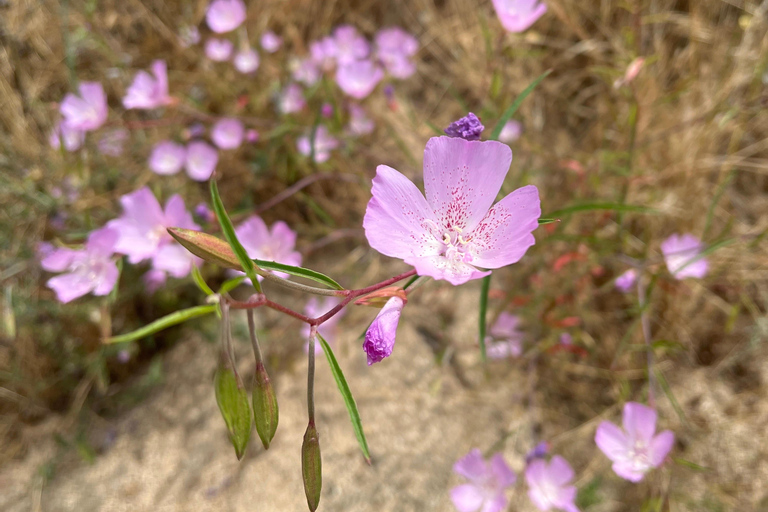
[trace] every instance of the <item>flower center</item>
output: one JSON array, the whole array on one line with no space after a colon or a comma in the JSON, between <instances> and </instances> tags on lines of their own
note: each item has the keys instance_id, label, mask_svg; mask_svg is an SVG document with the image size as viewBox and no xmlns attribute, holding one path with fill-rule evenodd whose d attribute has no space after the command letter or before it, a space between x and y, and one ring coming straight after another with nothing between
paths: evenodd
<instances>
[{"instance_id":1,"label":"flower center","mask_svg":"<svg viewBox=\"0 0 768 512\"><path fill-rule=\"evenodd\" d=\"M636 470L643 471L650 468L648 453L648 445L644 442L640 440L636 440L629 452L629 456Z\"/></svg>"},{"instance_id":2,"label":"flower center","mask_svg":"<svg viewBox=\"0 0 768 512\"><path fill-rule=\"evenodd\" d=\"M440 228L435 222L428 219L425 222L433 236L443 244L442 254L448 259L453 262L471 263L474 258L475 247L470 236L465 235L462 228L456 226L452 226Z\"/></svg>"}]
</instances>

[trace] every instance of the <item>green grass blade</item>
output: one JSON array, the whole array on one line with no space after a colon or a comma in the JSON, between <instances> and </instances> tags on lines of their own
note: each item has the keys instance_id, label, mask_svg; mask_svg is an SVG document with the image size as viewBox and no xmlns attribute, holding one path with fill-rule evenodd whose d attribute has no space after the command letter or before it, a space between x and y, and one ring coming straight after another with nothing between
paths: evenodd
<instances>
[{"instance_id":1,"label":"green grass blade","mask_svg":"<svg viewBox=\"0 0 768 512\"><path fill-rule=\"evenodd\" d=\"M331 371L344 400L347 409L361 450L367 463L371 465L371 459L360 416L354 399L349 388L345 378L332 350L328 344L318 332L317 337L322 347L328 361Z\"/></svg>"},{"instance_id":2,"label":"green grass blade","mask_svg":"<svg viewBox=\"0 0 768 512\"><path fill-rule=\"evenodd\" d=\"M226 239L236 256L241 266L257 292L261 293L261 287L256 274L253 261L249 257L244 248L237 238L234 228L221 200L215 179L210 179L210 189L214 210Z\"/></svg>"},{"instance_id":3,"label":"green grass blade","mask_svg":"<svg viewBox=\"0 0 768 512\"><path fill-rule=\"evenodd\" d=\"M539 218L538 220L538 224L541 225L554 223L558 221L558 219L550 218Z\"/></svg>"},{"instance_id":4,"label":"green grass blade","mask_svg":"<svg viewBox=\"0 0 768 512\"><path fill-rule=\"evenodd\" d=\"M481 360L485 363L487 358L485 340L487 323L486 323L488 299L490 288L491 274L483 278L482 283L479 310L479 318L478 322L479 330L479 341L481 356Z\"/></svg>"},{"instance_id":5,"label":"green grass blade","mask_svg":"<svg viewBox=\"0 0 768 512\"><path fill-rule=\"evenodd\" d=\"M325 285L332 289L341 290L345 290L341 285L331 278L319 272L307 268L287 265L275 262L254 259L253 261L262 269L284 272L291 275L308 279Z\"/></svg>"},{"instance_id":6,"label":"green grass blade","mask_svg":"<svg viewBox=\"0 0 768 512\"><path fill-rule=\"evenodd\" d=\"M195 283L201 291L207 295L213 295L214 293L212 289L208 286L203 277L199 269L196 265L192 265L192 276Z\"/></svg>"},{"instance_id":7,"label":"green grass blade","mask_svg":"<svg viewBox=\"0 0 768 512\"><path fill-rule=\"evenodd\" d=\"M203 306L198 306L177 311L161 318L141 328L126 334L105 338L104 343L117 343L128 342L138 340L175 325L179 324L196 317L203 316L215 312L217 307L216 305L207 305Z\"/></svg>"},{"instance_id":8,"label":"green grass blade","mask_svg":"<svg viewBox=\"0 0 768 512\"><path fill-rule=\"evenodd\" d=\"M510 106L503 114L492 131L490 138L492 140L497 140L505 124L515 113L524 100L539 84L542 81L553 71L548 69L547 71L534 80L514 101Z\"/></svg>"}]
</instances>

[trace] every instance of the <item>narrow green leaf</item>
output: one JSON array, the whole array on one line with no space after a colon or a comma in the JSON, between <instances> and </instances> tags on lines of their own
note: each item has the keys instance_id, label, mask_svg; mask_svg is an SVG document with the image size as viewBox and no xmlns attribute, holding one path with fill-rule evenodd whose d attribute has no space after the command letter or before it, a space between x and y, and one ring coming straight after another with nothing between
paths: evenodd
<instances>
[{"instance_id":1,"label":"narrow green leaf","mask_svg":"<svg viewBox=\"0 0 768 512\"><path fill-rule=\"evenodd\" d=\"M221 365L215 374L214 381L216 400L228 431L230 439L235 449L238 460L242 459L249 441L252 423L252 416L247 393L239 376L230 368L225 365Z\"/></svg>"},{"instance_id":2,"label":"narrow green leaf","mask_svg":"<svg viewBox=\"0 0 768 512\"><path fill-rule=\"evenodd\" d=\"M138 340L170 327L184 322L188 320L215 312L217 307L216 305L206 305L193 307L174 312L159 319L141 328L126 334L105 338L104 343L120 343Z\"/></svg>"},{"instance_id":3,"label":"narrow green leaf","mask_svg":"<svg viewBox=\"0 0 768 512\"><path fill-rule=\"evenodd\" d=\"M492 131L490 138L492 140L497 140L505 124L515 113L524 100L539 84L542 81L553 71L548 69L547 71L534 80L514 101L510 106L503 114Z\"/></svg>"},{"instance_id":4,"label":"narrow green leaf","mask_svg":"<svg viewBox=\"0 0 768 512\"><path fill-rule=\"evenodd\" d=\"M357 407L346 380L331 348L321 335L318 332L317 337L322 347L328 361L333 376L346 405L360 448L367 463L371 465L371 459L360 416Z\"/></svg>"},{"instance_id":5,"label":"narrow green leaf","mask_svg":"<svg viewBox=\"0 0 768 512\"><path fill-rule=\"evenodd\" d=\"M552 218L539 218L538 220L538 224L540 225L549 224L553 223L558 222L558 219Z\"/></svg>"},{"instance_id":6,"label":"narrow green leaf","mask_svg":"<svg viewBox=\"0 0 768 512\"><path fill-rule=\"evenodd\" d=\"M488 299L490 288L491 275L489 275L484 277L482 281L481 292L479 307L479 318L478 322L479 328L479 340L482 362L486 362L487 357L485 340L486 334L487 318L487 311Z\"/></svg>"},{"instance_id":7,"label":"narrow green leaf","mask_svg":"<svg viewBox=\"0 0 768 512\"><path fill-rule=\"evenodd\" d=\"M708 208L706 216L705 226L703 232L702 238L705 238L711 226L712 220L713 220L714 210L720 199L736 175L737 170L735 169L730 172L718 187Z\"/></svg>"},{"instance_id":8,"label":"narrow green leaf","mask_svg":"<svg viewBox=\"0 0 768 512\"><path fill-rule=\"evenodd\" d=\"M253 261L249 257L246 251L237 238L234 228L221 200L215 179L210 179L210 189L214 210L226 239L236 256L241 266L257 292L261 293L261 286L257 278Z\"/></svg>"},{"instance_id":9,"label":"narrow green leaf","mask_svg":"<svg viewBox=\"0 0 768 512\"><path fill-rule=\"evenodd\" d=\"M203 277L199 269L196 265L192 265L192 276L195 283L201 291L207 295L213 295L214 293L212 289L208 286Z\"/></svg>"},{"instance_id":10,"label":"narrow green leaf","mask_svg":"<svg viewBox=\"0 0 768 512\"><path fill-rule=\"evenodd\" d=\"M231 278L227 280L220 286L219 290L219 294L223 294L227 293L241 284L245 280L245 276L239 276L237 277Z\"/></svg>"},{"instance_id":11,"label":"narrow green leaf","mask_svg":"<svg viewBox=\"0 0 768 512\"><path fill-rule=\"evenodd\" d=\"M673 457L672 460L677 464L699 472L708 472L712 470L708 467L702 466L691 461L677 457Z\"/></svg>"},{"instance_id":12,"label":"narrow green leaf","mask_svg":"<svg viewBox=\"0 0 768 512\"><path fill-rule=\"evenodd\" d=\"M662 372L660 370L656 369L654 373L662 389L669 399L672 406L682 423L688 428L688 423L683 410L673 393L669 384Z\"/></svg>"},{"instance_id":13,"label":"narrow green leaf","mask_svg":"<svg viewBox=\"0 0 768 512\"><path fill-rule=\"evenodd\" d=\"M260 268L273 271L280 271L294 276L301 277L318 282L327 286L332 289L341 290L345 289L333 279L319 272L306 268L282 264L280 263L254 259L254 261Z\"/></svg>"},{"instance_id":14,"label":"narrow green leaf","mask_svg":"<svg viewBox=\"0 0 768 512\"><path fill-rule=\"evenodd\" d=\"M547 218L555 218L565 216L574 213L586 211L604 210L617 211L633 212L651 214L659 214L658 210L638 205L604 202L588 202L572 205L549 213Z\"/></svg>"}]
</instances>

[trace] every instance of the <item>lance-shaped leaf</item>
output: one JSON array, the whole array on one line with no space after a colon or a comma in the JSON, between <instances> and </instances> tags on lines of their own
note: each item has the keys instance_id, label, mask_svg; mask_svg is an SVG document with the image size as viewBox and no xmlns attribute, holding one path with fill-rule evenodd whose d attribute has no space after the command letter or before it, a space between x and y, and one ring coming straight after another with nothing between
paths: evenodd
<instances>
[{"instance_id":1,"label":"lance-shaped leaf","mask_svg":"<svg viewBox=\"0 0 768 512\"><path fill-rule=\"evenodd\" d=\"M483 277L482 281L481 292L479 304L479 318L478 322L479 332L479 342L481 355L481 359L484 363L487 358L487 351L485 342L487 325L487 313L488 299L490 288L491 275Z\"/></svg>"},{"instance_id":2,"label":"lance-shaped leaf","mask_svg":"<svg viewBox=\"0 0 768 512\"><path fill-rule=\"evenodd\" d=\"M134 341L144 338L169 327L182 323L188 320L215 312L217 307L216 305L207 305L203 306L198 306L180 310L165 316L141 328L126 334L111 337L104 340L104 343L118 343Z\"/></svg>"},{"instance_id":3,"label":"lance-shaped leaf","mask_svg":"<svg viewBox=\"0 0 768 512\"><path fill-rule=\"evenodd\" d=\"M319 435L313 421L310 421L307 428L303 439L302 450L302 472L304 487L308 505L311 512L314 512L318 508L321 493L322 483L322 469L319 439Z\"/></svg>"},{"instance_id":4,"label":"lance-shaped leaf","mask_svg":"<svg viewBox=\"0 0 768 512\"><path fill-rule=\"evenodd\" d=\"M514 114L527 96L553 71L548 69L547 71L535 79L515 100L503 114L492 131L490 138L492 140L498 140L498 139L505 124Z\"/></svg>"},{"instance_id":5,"label":"lance-shaped leaf","mask_svg":"<svg viewBox=\"0 0 768 512\"><path fill-rule=\"evenodd\" d=\"M317 332L317 337L322 347L328 361L333 376L343 398L350 417L351 422L361 450L366 461L370 465L371 459L367 442L363 429L362 422L354 399L341 369L331 348L321 335Z\"/></svg>"},{"instance_id":6,"label":"lance-shaped leaf","mask_svg":"<svg viewBox=\"0 0 768 512\"><path fill-rule=\"evenodd\" d=\"M270 443L274 436L277 428L279 416L278 404L273 386L264 366L262 362L258 362L256 368L253 392L252 393L254 420L256 430L260 438L265 449L269 448Z\"/></svg>"},{"instance_id":7,"label":"lance-shaped leaf","mask_svg":"<svg viewBox=\"0 0 768 512\"><path fill-rule=\"evenodd\" d=\"M227 427L230 439L235 449L238 460L242 459L249 441L252 423L252 416L247 393L239 376L231 366L226 364L221 364L217 370L214 381L216 400Z\"/></svg>"}]
</instances>

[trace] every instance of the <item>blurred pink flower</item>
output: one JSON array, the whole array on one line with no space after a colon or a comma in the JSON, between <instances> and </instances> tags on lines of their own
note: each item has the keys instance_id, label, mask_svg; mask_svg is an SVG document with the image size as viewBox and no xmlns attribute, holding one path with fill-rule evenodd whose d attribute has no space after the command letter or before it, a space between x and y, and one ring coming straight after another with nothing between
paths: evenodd
<instances>
[{"instance_id":1,"label":"blurred pink flower","mask_svg":"<svg viewBox=\"0 0 768 512\"><path fill-rule=\"evenodd\" d=\"M364 59L370 54L370 45L364 36L359 33L356 28L350 25L342 25L335 28L333 34L333 38L335 50L334 56L338 65L343 66L359 60Z\"/></svg>"},{"instance_id":2,"label":"blurred pink flower","mask_svg":"<svg viewBox=\"0 0 768 512\"><path fill-rule=\"evenodd\" d=\"M516 475L506 463L501 453L497 453L486 463L479 449L473 449L465 456L456 462L453 468L454 472L468 479L471 482L452 488L450 494L454 505L459 512L501 512L507 507L508 501L504 493L505 489L515 484L516 480Z\"/></svg>"},{"instance_id":3,"label":"blurred pink flower","mask_svg":"<svg viewBox=\"0 0 768 512\"><path fill-rule=\"evenodd\" d=\"M47 286L55 292L59 301L63 303L67 303L88 293L100 296L108 295L117 283L119 272L116 264L112 257L118 236L117 232L106 226L89 234L85 247L81 250L74 250L66 248L55 249L51 252L41 261L41 265L44 270L51 272L67 272L47 280Z\"/></svg>"},{"instance_id":4,"label":"blurred pink flower","mask_svg":"<svg viewBox=\"0 0 768 512\"><path fill-rule=\"evenodd\" d=\"M329 159L331 151L339 146L339 141L330 134L325 126L319 125L315 131L314 144L314 161L317 163L323 163ZM300 154L310 157L312 150L312 145L309 136L303 136L298 138L297 143L297 148Z\"/></svg>"},{"instance_id":5,"label":"blurred pink flower","mask_svg":"<svg viewBox=\"0 0 768 512\"><path fill-rule=\"evenodd\" d=\"M321 107L321 115L325 118L327 119L332 117L334 112L333 105L329 103L325 102Z\"/></svg>"},{"instance_id":6,"label":"blurred pink flower","mask_svg":"<svg viewBox=\"0 0 768 512\"><path fill-rule=\"evenodd\" d=\"M248 129L245 136L248 143L254 143L258 141L260 137L260 135L258 131L254 129Z\"/></svg>"},{"instance_id":7,"label":"blurred pink flower","mask_svg":"<svg viewBox=\"0 0 768 512\"><path fill-rule=\"evenodd\" d=\"M401 313L405 303L403 299L397 296L392 296L386 303L369 327L366 332L364 341L363 348L367 355L367 363L369 366L382 360L391 355L396 339L396 333Z\"/></svg>"},{"instance_id":8,"label":"blurred pink flower","mask_svg":"<svg viewBox=\"0 0 768 512\"><path fill-rule=\"evenodd\" d=\"M152 257L152 269L164 272L176 278L182 278L187 276L191 272L192 266L197 264L200 260L179 244L174 242L166 245L162 245Z\"/></svg>"},{"instance_id":9,"label":"blurred pink flower","mask_svg":"<svg viewBox=\"0 0 768 512\"><path fill-rule=\"evenodd\" d=\"M215 123L211 132L211 138L216 145L221 149L237 149L242 143L244 135L244 126L238 119L232 118L222 118Z\"/></svg>"},{"instance_id":10,"label":"blurred pink flower","mask_svg":"<svg viewBox=\"0 0 768 512\"><path fill-rule=\"evenodd\" d=\"M104 133L104 134L98 142L98 148L101 153L108 156L119 157L123 152L125 142L129 137L129 132L123 128L115 128Z\"/></svg>"},{"instance_id":11,"label":"blurred pink flower","mask_svg":"<svg viewBox=\"0 0 768 512\"><path fill-rule=\"evenodd\" d=\"M295 250L296 234L284 221L276 221L269 230L264 221L256 214L247 219L235 229L237 236L250 258L276 262L288 265L297 266L301 265L302 258L300 253ZM288 274L282 272L274 271L275 275L282 278L289 278Z\"/></svg>"},{"instance_id":12,"label":"blurred pink flower","mask_svg":"<svg viewBox=\"0 0 768 512\"><path fill-rule=\"evenodd\" d=\"M507 32L517 33L525 31L547 11L546 5L538 0L491 0L502 25Z\"/></svg>"},{"instance_id":13,"label":"blurred pink flower","mask_svg":"<svg viewBox=\"0 0 768 512\"><path fill-rule=\"evenodd\" d=\"M155 60L152 64L152 70L154 77L145 71L139 71L129 87L123 100L123 104L126 109L153 109L173 103L173 98L169 97L168 90L167 70L165 61L161 60Z\"/></svg>"},{"instance_id":14,"label":"blurred pink flower","mask_svg":"<svg viewBox=\"0 0 768 512\"><path fill-rule=\"evenodd\" d=\"M245 74L254 72L259 68L260 60L258 53L252 48L247 48L236 53L233 62L236 69L240 72Z\"/></svg>"},{"instance_id":15,"label":"blurred pink flower","mask_svg":"<svg viewBox=\"0 0 768 512\"><path fill-rule=\"evenodd\" d=\"M637 271L634 269L629 269L620 275L615 281L615 285L617 289L623 292L628 292L632 288L635 283L637 279Z\"/></svg>"},{"instance_id":16,"label":"blurred pink flower","mask_svg":"<svg viewBox=\"0 0 768 512\"><path fill-rule=\"evenodd\" d=\"M282 45L283 40L272 31L268 31L263 33L260 40L261 45L264 50L269 53L274 53L279 50Z\"/></svg>"},{"instance_id":17,"label":"blurred pink flower","mask_svg":"<svg viewBox=\"0 0 768 512\"><path fill-rule=\"evenodd\" d=\"M368 134L373 131L375 126L373 120L367 117L367 114L364 108L356 104L350 104L349 109L350 117L347 129L350 134L354 136L360 136Z\"/></svg>"},{"instance_id":18,"label":"blurred pink flower","mask_svg":"<svg viewBox=\"0 0 768 512\"><path fill-rule=\"evenodd\" d=\"M164 271L155 269L151 269L146 272L142 275L142 280L145 286L146 291L151 294L155 292L163 286L167 280L167 275Z\"/></svg>"},{"instance_id":19,"label":"blurred pink flower","mask_svg":"<svg viewBox=\"0 0 768 512\"><path fill-rule=\"evenodd\" d=\"M415 267L418 273L458 285L490 274L475 267L495 269L517 262L535 242L532 232L537 228L541 212L538 191L535 186L529 185L514 191L493 206L494 201L508 172L512 157L511 151L507 145L494 141L468 141L460 138L438 137L429 140L424 151L424 183L426 199L412 182L399 172L385 165L378 166L364 220L365 234L372 248L387 256L398 258Z\"/></svg>"},{"instance_id":20,"label":"blurred pink flower","mask_svg":"<svg viewBox=\"0 0 768 512\"><path fill-rule=\"evenodd\" d=\"M656 411L650 407L634 402L629 402L624 405L622 422L623 430L613 423L606 421L601 422L596 431L595 440L598 447L613 463L613 469L620 477L633 482L639 482L648 471L661 465L673 446L674 440L674 434L667 429L655 436L657 417Z\"/></svg>"},{"instance_id":21,"label":"blurred pink flower","mask_svg":"<svg viewBox=\"0 0 768 512\"><path fill-rule=\"evenodd\" d=\"M284 114L293 113L300 111L304 108L306 104L301 87L296 84L288 84L281 94L278 101L278 108L280 112Z\"/></svg>"},{"instance_id":22,"label":"blurred pink flower","mask_svg":"<svg viewBox=\"0 0 768 512\"><path fill-rule=\"evenodd\" d=\"M494 359L501 359L511 357L519 357L522 353L522 345L524 333L519 330L520 318L507 312L502 312L489 330L489 334L486 338L486 352L488 357Z\"/></svg>"},{"instance_id":23,"label":"blurred pink flower","mask_svg":"<svg viewBox=\"0 0 768 512\"><path fill-rule=\"evenodd\" d=\"M525 472L526 481L529 487L528 494L530 499L539 510L543 512L554 509L563 510L567 512L580 512L574 503L577 491L575 486L567 484L574 478L574 472L566 460L557 454L549 463L541 459L532 460L528 465Z\"/></svg>"},{"instance_id":24,"label":"blurred pink flower","mask_svg":"<svg viewBox=\"0 0 768 512\"><path fill-rule=\"evenodd\" d=\"M369 95L384 76L383 71L370 60L361 60L352 62L341 66L337 69L335 79L337 83L344 93L356 99L363 99Z\"/></svg>"},{"instance_id":25,"label":"blurred pink flower","mask_svg":"<svg viewBox=\"0 0 768 512\"><path fill-rule=\"evenodd\" d=\"M294 60L291 62L292 74L293 79L308 86L314 85L320 79L320 71L316 63L310 58L305 58L303 59Z\"/></svg>"},{"instance_id":26,"label":"blurred pink flower","mask_svg":"<svg viewBox=\"0 0 768 512\"><path fill-rule=\"evenodd\" d=\"M232 42L226 39L209 38L205 43L204 50L206 57L213 61L220 62L229 60L232 54L234 46Z\"/></svg>"},{"instance_id":27,"label":"blurred pink flower","mask_svg":"<svg viewBox=\"0 0 768 512\"><path fill-rule=\"evenodd\" d=\"M444 130L445 134L451 137L458 137L467 140L479 140L484 128L479 118L471 112L466 116L458 120L453 122Z\"/></svg>"},{"instance_id":28,"label":"blurred pink flower","mask_svg":"<svg viewBox=\"0 0 768 512\"><path fill-rule=\"evenodd\" d=\"M108 227L113 229L120 235L114 247L115 252L125 254L128 258L129 263L135 264L147 259L153 259L153 266L162 249L168 245L176 244L165 229L169 227L177 227L197 230L201 229L193 220L191 214L186 210L183 199L178 195L173 195L166 203L164 211L148 187L144 187L136 191L121 197L120 201L123 208L122 216L107 223Z\"/></svg>"},{"instance_id":29,"label":"blurred pink flower","mask_svg":"<svg viewBox=\"0 0 768 512\"><path fill-rule=\"evenodd\" d=\"M315 297L311 297L307 302L303 313L310 318L320 317L332 309L340 303L339 299L334 297L326 296L321 298ZM337 323L347 310L343 309L318 327L318 331L329 345L333 347L335 339L338 333L338 328ZM302 324L301 335L304 339L308 339L310 334L310 328L308 324ZM322 348L318 341L315 345L315 354L322 353ZM308 341L304 346L305 353L308 351Z\"/></svg>"},{"instance_id":30,"label":"blurred pink flower","mask_svg":"<svg viewBox=\"0 0 768 512\"><path fill-rule=\"evenodd\" d=\"M522 133L522 125L518 121L514 120L510 120L505 123L499 135L498 140L508 144L517 140L518 140Z\"/></svg>"},{"instance_id":31,"label":"blurred pink flower","mask_svg":"<svg viewBox=\"0 0 768 512\"><path fill-rule=\"evenodd\" d=\"M218 162L218 154L217 150L205 142L201 141L192 141L187 146L187 156L185 164L186 171L189 177L196 181L207 181L213 173Z\"/></svg>"},{"instance_id":32,"label":"blurred pink flower","mask_svg":"<svg viewBox=\"0 0 768 512\"><path fill-rule=\"evenodd\" d=\"M85 132L81 130L73 128L63 122L59 122L54 128L49 136L49 143L53 149L60 149L63 143L65 150L71 152L81 148L85 141Z\"/></svg>"},{"instance_id":33,"label":"blurred pink flower","mask_svg":"<svg viewBox=\"0 0 768 512\"><path fill-rule=\"evenodd\" d=\"M246 8L242 0L214 0L209 6L206 13L206 21L210 29L216 33L225 33L233 30L239 27L246 19Z\"/></svg>"},{"instance_id":34,"label":"blurred pink flower","mask_svg":"<svg viewBox=\"0 0 768 512\"><path fill-rule=\"evenodd\" d=\"M669 271L676 279L681 280L689 277L698 278L702 278L707 274L708 268L708 261L703 257L696 259L702 252L705 246L699 239L690 234L682 234L684 235L673 234L660 245L665 261L666 265Z\"/></svg>"},{"instance_id":35,"label":"blurred pink flower","mask_svg":"<svg viewBox=\"0 0 768 512\"><path fill-rule=\"evenodd\" d=\"M148 162L149 168L154 172L160 175L172 175L178 173L184 165L186 158L186 147L171 141L166 140L160 142L155 145L150 155Z\"/></svg>"},{"instance_id":36,"label":"blurred pink flower","mask_svg":"<svg viewBox=\"0 0 768 512\"><path fill-rule=\"evenodd\" d=\"M401 28L399 27L391 27L380 30L375 36L376 58L383 63L388 73L396 78L403 79L407 78L415 72L416 68L411 59L418 50L418 42L416 38Z\"/></svg>"},{"instance_id":37,"label":"blurred pink flower","mask_svg":"<svg viewBox=\"0 0 768 512\"><path fill-rule=\"evenodd\" d=\"M84 132L94 130L100 127L106 122L108 114L107 100L102 85L97 82L81 82L79 89L80 97L70 92L65 96L60 106L60 111L63 117L62 124L67 126L68 130L76 130Z\"/></svg>"},{"instance_id":38,"label":"blurred pink flower","mask_svg":"<svg viewBox=\"0 0 768 512\"><path fill-rule=\"evenodd\" d=\"M333 68L336 62L337 49L335 39L330 36L324 38L310 43L309 48L311 61L323 71L328 71Z\"/></svg>"}]
</instances>

